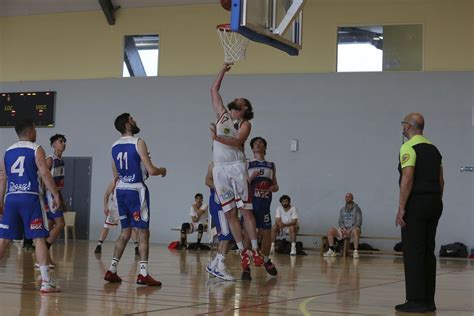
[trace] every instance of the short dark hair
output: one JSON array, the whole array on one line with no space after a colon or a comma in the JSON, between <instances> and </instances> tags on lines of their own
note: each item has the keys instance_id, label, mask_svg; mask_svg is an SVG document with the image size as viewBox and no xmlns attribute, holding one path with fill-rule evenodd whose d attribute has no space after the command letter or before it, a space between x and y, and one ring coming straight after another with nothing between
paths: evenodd
<instances>
[{"instance_id":1,"label":"short dark hair","mask_svg":"<svg viewBox=\"0 0 474 316\"><path fill-rule=\"evenodd\" d=\"M18 120L15 125L15 129L16 133L19 137L23 136L28 130L35 128L35 124L34 124L33 120L29 119L21 119L23 120Z\"/></svg>"},{"instance_id":2,"label":"short dark hair","mask_svg":"<svg viewBox=\"0 0 474 316\"><path fill-rule=\"evenodd\" d=\"M64 135L60 134L57 134L53 135L50 139L50 145L52 146L55 141L61 139L63 139L64 143L66 143L66 139Z\"/></svg>"},{"instance_id":3,"label":"short dark hair","mask_svg":"<svg viewBox=\"0 0 474 316\"><path fill-rule=\"evenodd\" d=\"M122 113L116 118L114 123L115 127L120 133L124 134L126 131L126 124L128 121L130 117L130 114L128 113Z\"/></svg>"},{"instance_id":4,"label":"short dark hair","mask_svg":"<svg viewBox=\"0 0 474 316\"><path fill-rule=\"evenodd\" d=\"M253 149L253 147L256 141L260 140L261 141L264 143L265 148L267 148L267 141L262 137L259 136L252 138L250 142L250 148Z\"/></svg>"},{"instance_id":5,"label":"short dark hair","mask_svg":"<svg viewBox=\"0 0 474 316\"><path fill-rule=\"evenodd\" d=\"M291 198L287 195L282 195L279 200L280 204L283 200L288 200L290 204L291 202Z\"/></svg>"},{"instance_id":6,"label":"short dark hair","mask_svg":"<svg viewBox=\"0 0 474 316\"><path fill-rule=\"evenodd\" d=\"M203 199L203 195L200 193L195 194L195 198L194 196L195 199L199 198Z\"/></svg>"}]
</instances>

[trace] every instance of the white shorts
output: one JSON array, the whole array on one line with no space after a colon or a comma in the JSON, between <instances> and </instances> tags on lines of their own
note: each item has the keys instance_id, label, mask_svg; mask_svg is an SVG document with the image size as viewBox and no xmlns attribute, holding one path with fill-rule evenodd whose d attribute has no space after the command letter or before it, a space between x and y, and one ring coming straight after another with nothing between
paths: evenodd
<instances>
[{"instance_id":1,"label":"white shorts","mask_svg":"<svg viewBox=\"0 0 474 316\"><path fill-rule=\"evenodd\" d=\"M236 163L222 164L215 164L213 170L213 177L215 188L219 198L223 211L227 212L235 208L241 208L249 210L252 210L252 203L249 198L249 192L248 175L247 164L244 162L234 162Z\"/></svg>"},{"instance_id":2,"label":"white shorts","mask_svg":"<svg viewBox=\"0 0 474 316\"><path fill-rule=\"evenodd\" d=\"M120 223L120 218L119 213L117 208L109 208L109 213L106 217L104 224L104 228L114 228L118 227L119 221Z\"/></svg>"}]
</instances>

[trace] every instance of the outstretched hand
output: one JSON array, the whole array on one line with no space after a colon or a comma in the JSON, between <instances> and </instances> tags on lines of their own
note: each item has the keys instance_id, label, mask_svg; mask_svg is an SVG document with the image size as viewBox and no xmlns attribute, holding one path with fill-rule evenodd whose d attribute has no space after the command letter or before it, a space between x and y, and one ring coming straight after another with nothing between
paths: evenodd
<instances>
[{"instance_id":1,"label":"outstretched hand","mask_svg":"<svg viewBox=\"0 0 474 316\"><path fill-rule=\"evenodd\" d=\"M232 62L226 62L223 64L223 68L224 72L227 72L231 70L231 66L235 64Z\"/></svg>"}]
</instances>

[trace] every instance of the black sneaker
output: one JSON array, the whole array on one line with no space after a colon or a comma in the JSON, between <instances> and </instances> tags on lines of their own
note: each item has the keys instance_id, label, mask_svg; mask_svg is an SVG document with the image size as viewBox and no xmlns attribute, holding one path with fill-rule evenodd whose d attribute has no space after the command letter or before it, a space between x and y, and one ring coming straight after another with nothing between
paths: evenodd
<instances>
[{"instance_id":1,"label":"black sneaker","mask_svg":"<svg viewBox=\"0 0 474 316\"><path fill-rule=\"evenodd\" d=\"M33 251L35 250L35 246L31 244L27 244L23 246L24 249L28 251Z\"/></svg>"},{"instance_id":2,"label":"black sneaker","mask_svg":"<svg viewBox=\"0 0 474 316\"><path fill-rule=\"evenodd\" d=\"M251 271L248 267L248 269L243 270L241 277L241 279L247 281L251 281L252 279L251 275Z\"/></svg>"},{"instance_id":3,"label":"black sneaker","mask_svg":"<svg viewBox=\"0 0 474 316\"><path fill-rule=\"evenodd\" d=\"M278 274L277 270L275 266L271 261L270 258L268 261L264 263L264 266L268 274L270 274L272 276L276 276Z\"/></svg>"},{"instance_id":4,"label":"black sneaker","mask_svg":"<svg viewBox=\"0 0 474 316\"><path fill-rule=\"evenodd\" d=\"M425 304L421 304L413 301L407 301L406 303L395 306L396 311L402 312L413 313L424 313L428 311L428 309L426 305Z\"/></svg>"},{"instance_id":5,"label":"black sneaker","mask_svg":"<svg viewBox=\"0 0 474 316\"><path fill-rule=\"evenodd\" d=\"M94 252L96 254L100 254L101 252L101 245L97 245Z\"/></svg>"},{"instance_id":6,"label":"black sneaker","mask_svg":"<svg viewBox=\"0 0 474 316\"><path fill-rule=\"evenodd\" d=\"M135 248L135 256L140 256L139 249L137 245Z\"/></svg>"}]
</instances>

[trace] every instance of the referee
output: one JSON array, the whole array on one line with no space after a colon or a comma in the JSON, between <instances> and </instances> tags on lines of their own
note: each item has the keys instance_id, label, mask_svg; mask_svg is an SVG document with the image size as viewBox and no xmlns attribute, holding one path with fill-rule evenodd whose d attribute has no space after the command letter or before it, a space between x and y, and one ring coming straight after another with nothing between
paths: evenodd
<instances>
[{"instance_id":1,"label":"referee","mask_svg":"<svg viewBox=\"0 0 474 316\"><path fill-rule=\"evenodd\" d=\"M399 159L400 185L399 207L396 219L396 225L401 227L406 289L406 303L395 306L396 310L401 312L422 313L436 310L435 300L434 302L436 282L436 258L434 254L436 230L443 209L442 198L444 184L441 154L435 146L423 136L424 122L423 116L418 113L409 113L401 123L404 136L409 140L401 146Z\"/></svg>"}]
</instances>

